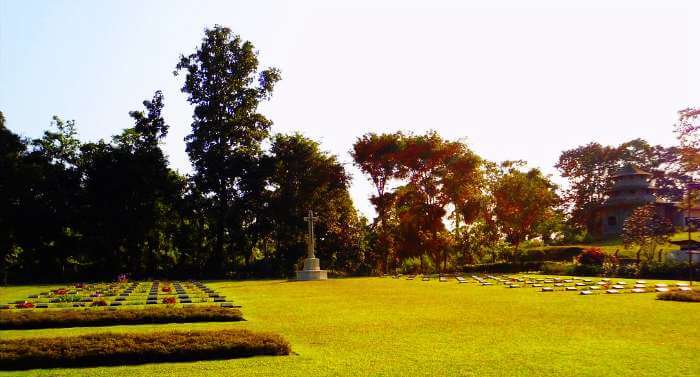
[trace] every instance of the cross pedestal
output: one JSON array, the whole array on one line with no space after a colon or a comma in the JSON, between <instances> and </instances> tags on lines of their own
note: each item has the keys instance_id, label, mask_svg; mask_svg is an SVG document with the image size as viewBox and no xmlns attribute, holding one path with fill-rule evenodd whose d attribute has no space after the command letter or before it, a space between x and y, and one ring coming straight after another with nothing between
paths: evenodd
<instances>
[{"instance_id":1,"label":"cross pedestal","mask_svg":"<svg viewBox=\"0 0 700 377\"><path fill-rule=\"evenodd\" d=\"M296 276L297 280L327 280L327 270L320 270L320 259L315 257L314 246L315 246L314 233L314 221L319 219L313 215L313 211L310 210L308 216L303 219L308 222L307 249L307 257L304 261L304 269L296 272Z\"/></svg>"}]
</instances>

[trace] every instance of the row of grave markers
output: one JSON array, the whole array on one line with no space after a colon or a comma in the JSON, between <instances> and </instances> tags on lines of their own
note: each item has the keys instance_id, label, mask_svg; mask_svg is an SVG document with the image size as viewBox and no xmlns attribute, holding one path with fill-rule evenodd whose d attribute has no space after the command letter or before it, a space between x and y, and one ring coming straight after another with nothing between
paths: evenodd
<instances>
[{"instance_id":1,"label":"row of grave markers","mask_svg":"<svg viewBox=\"0 0 700 377\"><path fill-rule=\"evenodd\" d=\"M649 286L645 280L638 280L633 284L623 281L614 282L608 278L603 278L596 281L592 279L576 277L569 278L549 278L522 276L515 277L506 275L501 276L489 275L482 276L472 275L470 280L482 286L491 286L495 284L500 284L510 288L538 288L541 292L574 291L582 295L590 295L599 292L603 292L607 294L634 293L667 292L672 290L683 291L692 291L688 283L680 283L670 284L660 283ZM454 276L458 283L462 284L471 282L462 276ZM448 276L441 275L437 277L440 282L448 282ZM422 275L421 281L431 281L431 275ZM406 280L415 280L418 275L411 274L406 276ZM403 275L392 275L393 279L400 279Z\"/></svg>"},{"instance_id":2,"label":"row of grave markers","mask_svg":"<svg viewBox=\"0 0 700 377\"><path fill-rule=\"evenodd\" d=\"M190 306L194 304L208 304L212 302L228 308L238 307L221 295L201 282L194 281L183 283L176 281L169 283L162 283L158 281L144 282L97 284L77 284L72 287L61 288L28 296L28 300L12 302L7 305L0 305L0 309L16 309L35 308L41 309L56 308L64 308L97 307L104 306L115 307L125 305L165 305L178 303L184 306Z\"/></svg>"}]
</instances>

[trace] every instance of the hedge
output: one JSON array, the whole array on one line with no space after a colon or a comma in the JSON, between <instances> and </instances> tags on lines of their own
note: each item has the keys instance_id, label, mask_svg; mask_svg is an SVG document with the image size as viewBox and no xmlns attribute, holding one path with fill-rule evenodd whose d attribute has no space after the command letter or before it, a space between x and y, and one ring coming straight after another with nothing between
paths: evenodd
<instances>
[{"instance_id":1,"label":"hedge","mask_svg":"<svg viewBox=\"0 0 700 377\"><path fill-rule=\"evenodd\" d=\"M571 262L574 258L582 253L584 249L580 247L572 247L550 247L543 249L528 249L523 251L519 258L521 261L528 262L561 261Z\"/></svg>"},{"instance_id":2,"label":"hedge","mask_svg":"<svg viewBox=\"0 0 700 377\"><path fill-rule=\"evenodd\" d=\"M89 326L101 326L131 324L176 323L201 322L220 322L239 321L243 320L241 311L234 308L226 308L209 306L177 307L158 307L138 309L128 309L106 310L102 309L62 310L42 310L0 311L0 330L15 329L32 329Z\"/></svg>"},{"instance_id":3,"label":"hedge","mask_svg":"<svg viewBox=\"0 0 700 377\"><path fill-rule=\"evenodd\" d=\"M700 302L700 292L696 291L689 291L685 292L681 291L671 291L669 292L664 292L657 295L657 298L660 300L677 301L690 302Z\"/></svg>"},{"instance_id":4,"label":"hedge","mask_svg":"<svg viewBox=\"0 0 700 377\"><path fill-rule=\"evenodd\" d=\"M107 333L65 337L49 337L0 340L0 370L13 370L45 368L125 365L158 362L172 362L236 358L260 355L287 355L291 352L289 343L279 335L266 333L256 333L246 330L234 329L211 331L169 332L155 332L139 334L123 334Z\"/></svg>"}]
</instances>

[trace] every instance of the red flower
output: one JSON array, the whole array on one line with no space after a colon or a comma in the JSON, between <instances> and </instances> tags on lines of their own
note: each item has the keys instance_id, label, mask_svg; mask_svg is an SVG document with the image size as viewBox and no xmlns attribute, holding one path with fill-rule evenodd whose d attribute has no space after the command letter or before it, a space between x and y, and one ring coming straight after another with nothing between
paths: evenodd
<instances>
[{"instance_id":1,"label":"red flower","mask_svg":"<svg viewBox=\"0 0 700 377\"><path fill-rule=\"evenodd\" d=\"M176 301L175 297L166 297L162 299L162 303L165 304L175 304L176 302Z\"/></svg>"},{"instance_id":2,"label":"red flower","mask_svg":"<svg viewBox=\"0 0 700 377\"><path fill-rule=\"evenodd\" d=\"M23 301L25 302L17 303L15 307L19 309L32 308L36 307L35 306L32 302L27 301Z\"/></svg>"}]
</instances>

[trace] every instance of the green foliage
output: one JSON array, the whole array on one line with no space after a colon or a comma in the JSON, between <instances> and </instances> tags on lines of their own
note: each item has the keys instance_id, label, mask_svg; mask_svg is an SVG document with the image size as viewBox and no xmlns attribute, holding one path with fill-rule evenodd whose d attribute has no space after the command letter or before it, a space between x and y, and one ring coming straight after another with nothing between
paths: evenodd
<instances>
[{"instance_id":1,"label":"green foliage","mask_svg":"<svg viewBox=\"0 0 700 377\"><path fill-rule=\"evenodd\" d=\"M555 192L556 187L548 177L543 176L539 170L533 169L527 172L523 172L511 167L498 178L494 185L493 192L497 227L506 235L507 240L515 246L516 252L521 243L531 236L535 235L538 228L555 214L554 208L558 203L558 198Z\"/></svg>"},{"instance_id":2,"label":"green foliage","mask_svg":"<svg viewBox=\"0 0 700 377\"><path fill-rule=\"evenodd\" d=\"M9 370L66 367L79 367L109 365L139 364L157 362L177 362L201 360L224 359L262 355L279 356L289 354L291 350L288 342L278 335L265 333L255 333L245 330L229 329L217 331L152 332L145 334L125 334L109 333L93 334L71 337L50 337L15 340L0 340L0 369Z\"/></svg>"},{"instance_id":3,"label":"green foliage","mask_svg":"<svg viewBox=\"0 0 700 377\"><path fill-rule=\"evenodd\" d=\"M543 274L560 275L571 275L574 270L574 266L572 263L558 262L548 262L550 261L542 263L541 271Z\"/></svg>"},{"instance_id":4,"label":"green foliage","mask_svg":"<svg viewBox=\"0 0 700 377\"><path fill-rule=\"evenodd\" d=\"M254 220L249 203L258 187L255 171L261 157L261 143L267 136L272 122L256 111L260 102L270 97L275 83L281 79L279 70L272 68L258 72L258 58L253 43L241 39L228 28L217 25L213 28L205 30L205 36L196 52L180 58L175 73L184 72L185 78L182 91L188 95L188 100L194 107L192 133L186 137L187 151L195 171L192 179L200 192L213 200L212 216L215 228L215 246L207 267L212 273L223 274L235 255L224 255L224 247L231 251L243 248L248 249L248 227Z\"/></svg>"}]
</instances>

